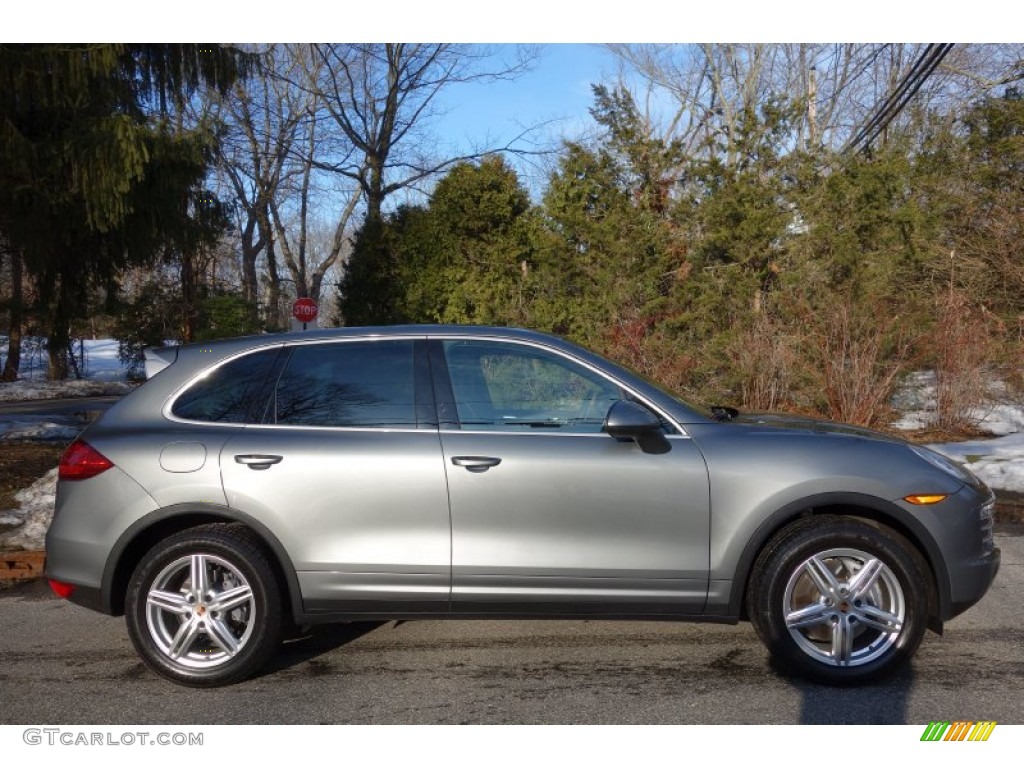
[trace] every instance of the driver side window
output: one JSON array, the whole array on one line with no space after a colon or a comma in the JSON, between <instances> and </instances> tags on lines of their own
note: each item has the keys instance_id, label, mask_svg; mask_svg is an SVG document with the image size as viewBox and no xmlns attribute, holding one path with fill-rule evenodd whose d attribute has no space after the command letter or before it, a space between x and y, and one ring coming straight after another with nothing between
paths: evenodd
<instances>
[{"instance_id":1,"label":"driver side window","mask_svg":"<svg viewBox=\"0 0 1024 768\"><path fill-rule=\"evenodd\" d=\"M624 395L617 385L585 367L565 358L531 346L498 342L449 340L443 343L454 395L456 411L463 430L518 432L597 433L601 431L608 409Z\"/></svg>"}]
</instances>

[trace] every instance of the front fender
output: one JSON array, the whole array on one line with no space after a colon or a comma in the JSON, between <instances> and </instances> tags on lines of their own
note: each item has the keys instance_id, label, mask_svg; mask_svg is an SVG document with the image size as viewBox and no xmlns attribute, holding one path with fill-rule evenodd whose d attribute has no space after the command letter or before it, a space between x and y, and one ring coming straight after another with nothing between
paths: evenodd
<instances>
[{"instance_id":1,"label":"front fender","mask_svg":"<svg viewBox=\"0 0 1024 768\"><path fill-rule=\"evenodd\" d=\"M937 542L925 526L912 514L894 502L866 494L851 492L827 492L806 496L792 501L754 523L747 539L733 538L734 543L743 541L743 546L725 562L720 561L712 576L712 594L716 599L709 597L708 612L713 615L723 611L727 617L741 617L745 588L754 562L758 554L776 532L795 519L816 512L843 510L847 514L857 515L885 524L904 534L918 547L931 569L937 593L939 615L947 615L951 599L948 569Z\"/></svg>"}]
</instances>

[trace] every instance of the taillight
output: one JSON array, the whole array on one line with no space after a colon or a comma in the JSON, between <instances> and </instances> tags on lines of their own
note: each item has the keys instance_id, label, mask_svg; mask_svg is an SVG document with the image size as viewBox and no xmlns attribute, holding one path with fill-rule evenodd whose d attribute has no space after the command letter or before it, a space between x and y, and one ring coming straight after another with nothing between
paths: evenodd
<instances>
[{"instance_id":1,"label":"taillight","mask_svg":"<svg viewBox=\"0 0 1024 768\"><path fill-rule=\"evenodd\" d=\"M114 466L112 462L87 443L81 440L76 440L65 451L60 461L58 475L61 480L82 480L94 477Z\"/></svg>"}]
</instances>

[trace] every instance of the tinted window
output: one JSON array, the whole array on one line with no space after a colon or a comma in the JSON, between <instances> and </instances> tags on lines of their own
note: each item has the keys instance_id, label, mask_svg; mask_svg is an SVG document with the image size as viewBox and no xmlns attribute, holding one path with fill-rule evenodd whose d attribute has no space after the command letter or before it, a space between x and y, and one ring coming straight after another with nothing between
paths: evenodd
<instances>
[{"instance_id":1,"label":"tinted window","mask_svg":"<svg viewBox=\"0 0 1024 768\"><path fill-rule=\"evenodd\" d=\"M463 429L518 431L558 430L568 432L595 433L601 431L610 404L622 398L618 386L599 375L565 358L523 345L468 341L445 341L444 346L458 417Z\"/></svg>"},{"instance_id":2,"label":"tinted window","mask_svg":"<svg viewBox=\"0 0 1024 768\"><path fill-rule=\"evenodd\" d=\"M171 412L179 418L210 422L233 423L245 423L259 420L256 401L266 376L278 353L277 347L236 358L209 372L198 380L175 401Z\"/></svg>"},{"instance_id":3,"label":"tinted window","mask_svg":"<svg viewBox=\"0 0 1024 768\"><path fill-rule=\"evenodd\" d=\"M277 423L314 426L372 427L416 427L415 384L413 358L413 340L400 340L307 345L296 346L277 385L274 408Z\"/></svg>"}]
</instances>

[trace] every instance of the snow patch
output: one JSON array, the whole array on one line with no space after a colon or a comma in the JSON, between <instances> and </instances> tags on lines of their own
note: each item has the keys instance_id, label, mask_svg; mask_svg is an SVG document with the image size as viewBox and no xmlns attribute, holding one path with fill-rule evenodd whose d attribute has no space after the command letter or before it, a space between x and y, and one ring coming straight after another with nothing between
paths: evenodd
<instances>
[{"instance_id":1,"label":"snow patch","mask_svg":"<svg viewBox=\"0 0 1024 768\"><path fill-rule=\"evenodd\" d=\"M44 417L39 420L30 421L22 420L0 420L0 441L28 440L35 441L72 441L82 430L82 426L71 424L57 417Z\"/></svg>"},{"instance_id":2,"label":"snow patch","mask_svg":"<svg viewBox=\"0 0 1024 768\"><path fill-rule=\"evenodd\" d=\"M73 380L57 381L38 381L27 379L20 379L14 382L0 382L0 402L14 402L75 397L93 397L109 395L124 395L131 391L135 385L122 381Z\"/></svg>"},{"instance_id":3,"label":"snow patch","mask_svg":"<svg viewBox=\"0 0 1024 768\"><path fill-rule=\"evenodd\" d=\"M988 440L977 440L954 443L934 444L929 447L964 465L990 487L996 490L1012 491L1024 493L1024 433L1016 433Z\"/></svg>"},{"instance_id":4,"label":"snow patch","mask_svg":"<svg viewBox=\"0 0 1024 768\"><path fill-rule=\"evenodd\" d=\"M120 360L118 339L75 339L72 345L75 356L75 362L83 380L102 381L125 381L129 367ZM19 379L30 380L45 380L49 364L46 339L41 337L28 337L22 339L19 369ZM7 336L0 336L0 369L7 357L8 341Z\"/></svg>"},{"instance_id":5,"label":"snow patch","mask_svg":"<svg viewBox=\"0 0 1024 768\"><path fill-rule=\"evenodd\" d=\"M936 380L934 371L921 371L909 374L892 398L892 406L903 415L890 425L899 430L910 431L929 428L935 424L935 410ZM996 380L988 384L989 403L969 410L967 419L979 429L1001 436L1024 432L1024 403L1013 399L1004 382Z\"/></svg>"},{"instance_id":6,"label":"snow patch","mask_svg":"<svg viewBox=\"0 0 1024 768\"><path fill-rule=\"evenodd\" d=\"M27 488L16 493L15 498L19 508L0 514L0 524L18 526L13 530L0 534L0 549L42 550L45 545L45 536L53 517L58 469L54 468Z\"/></svg>"}]
</instances>

